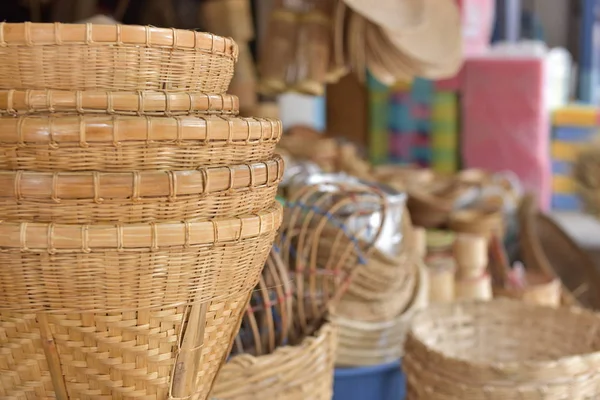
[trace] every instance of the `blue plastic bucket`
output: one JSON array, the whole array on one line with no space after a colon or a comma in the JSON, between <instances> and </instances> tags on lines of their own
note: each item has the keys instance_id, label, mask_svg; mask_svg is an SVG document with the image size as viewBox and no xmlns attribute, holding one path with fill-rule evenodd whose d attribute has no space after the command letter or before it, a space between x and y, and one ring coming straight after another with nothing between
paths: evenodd
<instances>
[{"instance_id":1,"label":"blue plastic bucket","mask_svg":"<svg viewBox=\"0 0 600 400\"><path fill-rule=\"evenodd\" d=\"M334 375L334 393L333 400L401 400L405 399L406 393L406 386L405 379L400 367L400 362L398 361L392 363L374 366L354 368L336 368Z\"/></svg>"}]
</instances>

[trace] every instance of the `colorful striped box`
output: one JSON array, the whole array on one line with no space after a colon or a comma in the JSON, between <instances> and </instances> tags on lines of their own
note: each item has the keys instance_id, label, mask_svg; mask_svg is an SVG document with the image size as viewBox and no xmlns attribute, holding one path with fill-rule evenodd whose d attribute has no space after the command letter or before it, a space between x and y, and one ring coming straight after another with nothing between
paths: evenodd
<instances>
[{"instance_id":1,"label":"colorful striped box","mask_svg":"<svg viewBox=\"0 0 600 400\"><path fill-rule=\"evenodd\" d=\"M553 194L551 201L552 209L556 210L569 211L578 211L582 209L582 205L579 196L572 194Z\"/></svg>"},{"instance_id":2,"label":"colorful striped box","mask_svg":"<svg viewBox=\"0 0 600 400\"><path fill-rule=\"evenodd\" d=\"M552 177L552 186L554 194L576 194L576 188L575 181L569 176L556 175Z\"/></svg>"},{"instance_id":3,"label":"colorful striped box","mask_svg":"<svg viewBox=\"0 0 600 400\"><path fill-rule=\"evenodd\" d=\"M563 161L570 162L575 162L581 148L581 143L575 143L559 141L553 141L551 145L551 156L553 160Z\"/></svg>"}]
</instances>

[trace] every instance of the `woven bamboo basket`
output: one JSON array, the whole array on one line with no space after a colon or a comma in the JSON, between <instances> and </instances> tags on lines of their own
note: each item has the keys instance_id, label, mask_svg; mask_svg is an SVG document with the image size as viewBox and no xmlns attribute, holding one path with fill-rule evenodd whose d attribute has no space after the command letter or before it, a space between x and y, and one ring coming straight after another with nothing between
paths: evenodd
<instances>
[{"instance_id":1,"label":"woven bamboo basket","mask_svg":"<svg viewBox=\"0 0 600 400\"><path fill-rule=\"evenodd\" d=\"M143 26L78 24L2 23L0 30L0 89L53 89L76 90L162 90L184 92L225 93L229 85L238 53L238 47L232 39L219 37L211 34L184 30L159 28Z\"/></svg>"},{"instance_id":2,"label":"woven bamboo basket","mask_svg":"<svg viewBox=\"0 0 600 400\"><path fill-rule=\"evenodd\" d=\"M336 357L336 366L357 366L378 365L395 361L401 356L406 333L416 312L427 305L429 292L428 279L426 268L421 262L418 267L418 281L410 303L406 309L392 319L379 322L370 322L354 320L338 315L334 305L331 310L330 319L338 328L339 336Z\"/></svg>"},{"instance_id":3,"label":"woven bamboo basket","mask_svg":"<svg viewBox=\"0 0 600 400\"><path fill-rule=\"evenodd\" d=\"M2 222L0 227L0 345L4 350L0 355L0 397L25 398L96 399L101 398L144 399L205 399L234 339L251 291L257 282L281 219L281 207L277 204L263 212L237 218L195 222L112 225L72 225Z\"/></svg>"},{"instance_id":4,"label":"woven bamboo basket","mask_svg":"<svg viewBox=\"0 0 600 400\"><path fill-rule=\"evenodd\" d=\"M289 266L296 283L295 299L297 308L294 314L297 331L302 335L310 334L314 328L313 323L321 321L326 312L329 304L337 302L348 288L359 265L366 263L366 255L380 239L383 226L380 221L373 224L373 216L378 215L384 221L388 207L384 194L364 185L331 181L327 183L304 186L292 194L286 207L283 226L278 243L285 265Z\"/></svg>"},{"instance_id":5,"label":"woven bamboo basket","mask_svg":"<svg viewBox=\"0 0 600 400\"><path fill-rule=\"evenodd\" d=\"M163 91L91 91L43 90L0 90L0 114L14 115L48 113L105 114L116 115L141 115L172 116L198 114L229 114L236 115L239 111L239 101L237 97L226 94L207 94L199 92L192 92L174 93Z\"/></svg>"},{"instance_id":6,"label":"woven bamboo basket","mask_svg":"<svg viewBox=\"0 0 600 400\"><path fill-rule=\"evenodd\" d=\"M539 212L532 197L526 197L523 201L519 211L519 217L521 228L521 233L519 239L522 254L526 267L533 271L552 277L558 277L562 283L562 304L579 305L600 311L600 275L593 260L565 231L547 216Z\"/></svg>"},{"instance_id":7,"label":"woven bamboo basket","mask_svg":"<svg viewBox=\"0 0 600 400\"><path fill-rule=\"evenodd\" d=\"M554 308L532 305L510 300L495 300L491 302L458 303L430 308L416 316L406 342L402 365L407 377L408 387L408 399L445 400L509 399L586 400L597 399L600 392L600 315L577 308Z\"/></svg>"},{"instance_id":8,"label":"woven bamboo basket","mask_svg":"<svg viewBox=\"0 0 600 400\"><path fill-rule=\"evenodd\" d=\"M277 348L286 344L292 320L292 295L293 285L289 278L289 273L287 268L283 263L277 249L272 249L259 282L252 295L232 350L232 354L250 354L254 356L260 356L272 353Z\"/></svg>"},{"instance_id":9,"label":"woven bamboo basket","mask_svg":"<svg viewBox=\"0 0 600 400\"><path fill-rule=\"evenodd\" d=\"M6 189L0 193L0 214L6 222L57 222L65 224L126 223L192 220L229 217L257 212L271 206L275 200L278 184L283 174L283 160L278 157L263 163L246 164L181 171L148 171L105 173L99 172L47 173L16 171L0 171L0 186Z\"/></svg>"},{"instance_id":10,"label":"woven bamboo basket","mask_svg":"<svg viewBox=\"0 0 600 400\"><path fill-rule=\"evenodd\" d=\"M313 336L305 338L298 344L278 348L274 353L257 357L250 355L241 355L233 357L220 371L211 395L216 400L260 400L264 399L283 400L331 400L333 392L333 381L334 363L337 338L336 329L331 324L326 324Z\"/></svg>"},{"instance_id":11,"label":"woven bamboo basket","mask_svg":"<svg viewBox=\"0 0 600 400\"><path fill-rule=\"evenodd\" d=\"M31 115L14 118L0 118L0 168L7 170L58 171L107 171L120 172L124 170L144 171L149 170L189 170L212 166L222 166L252 162L265 162L272 158L275 147L282 134L281 122L277 120L218 116L149 117L127 116L98 116Z\"/></svg>"}]
</instances>

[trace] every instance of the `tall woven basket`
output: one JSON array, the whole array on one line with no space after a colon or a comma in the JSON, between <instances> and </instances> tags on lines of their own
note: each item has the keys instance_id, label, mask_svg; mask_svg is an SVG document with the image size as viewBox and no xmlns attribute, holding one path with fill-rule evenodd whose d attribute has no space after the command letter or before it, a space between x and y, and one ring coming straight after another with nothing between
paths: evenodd
<instances>
[{"instance_id":1,"label":"tall woven basket","mask_svg":"<svg viewBox=\"0 0 600 400\"><path fill-rule=\"evenodd\" d=\"M408 380L408 399L445 400L490 400L528 399L551 400L587 400L598 399L600 395L600 315L578 308L553 308L526 304L521 302L503 299L486 302L460 303L429 308L415 317L405 345L405 354L402 365Z\"/></svg>"},{"instance_id":2,"label":"tall woven basket","mask_svg":"<svg viewBox=\"0 0 600 400\"><path fill-rule=\"evenodd\" d=\"M4 222L0 224L0 329L0 366L0 397L23 399L30 398L91 399L108 398L137 399L204 399L210 390L213 379L225 358L236 333L251 290L256 284L281 220L281 207L276 205L253 215L220 220L110 225L73 225Z\"/></svg>"}]
</instances>

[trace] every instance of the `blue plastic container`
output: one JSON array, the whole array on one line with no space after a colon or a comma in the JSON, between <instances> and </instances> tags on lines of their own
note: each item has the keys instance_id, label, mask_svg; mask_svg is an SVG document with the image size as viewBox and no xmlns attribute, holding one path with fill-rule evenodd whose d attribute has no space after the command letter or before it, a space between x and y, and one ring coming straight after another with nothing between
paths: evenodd
<instances>
[{"instance_id":1,"label":"blue plastic container","mask_svg":"<svg viewBox=\"0 0 600 400\"><path fill-rule=\"evenodd\" d=\"M401 370L399 360L398 362L375 366L355 368L339 368L335 370L334 377L334 393L333 400L404 400L406 395L406 387L405 378Z\"/></svg>"}]
</instances>

